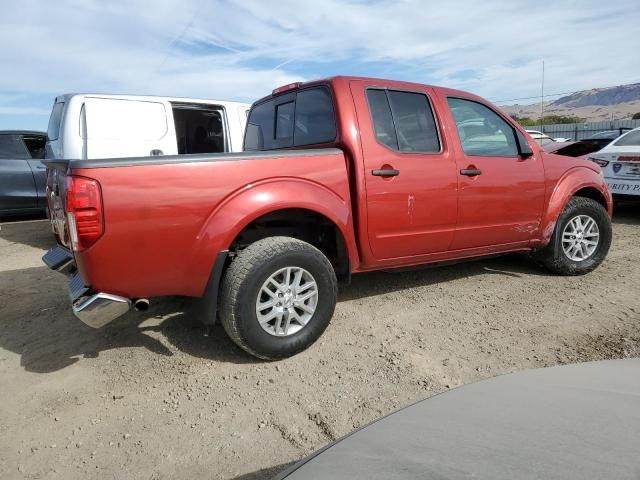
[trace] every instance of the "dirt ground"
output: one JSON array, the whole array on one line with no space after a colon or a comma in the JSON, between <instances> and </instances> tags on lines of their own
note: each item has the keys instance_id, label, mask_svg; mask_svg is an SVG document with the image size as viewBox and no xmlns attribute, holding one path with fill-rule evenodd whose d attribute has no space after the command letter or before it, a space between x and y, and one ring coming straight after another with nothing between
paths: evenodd
<instances>
[{"instance_id":1,"label":"dirt ground","mask_svg":"<svg viewBox=\"0 0 640 480\"><path fill-rule=\"evenodd\" d=\"M65 278L44 268L39 258L52 243L46 221L4 223L0 232L0 478L93 479L173 479L178 478L263 479L310 452L391 411L456 386L513 371L588 360L640 356L640 207L630 206L616 213L613 245L606 263L588 276L573 278L551 276L520 254L439 268L355 276L351 285L341 287L339 302L331 325L316 346L293 358L273 363L255 361L233 345L218 325L209 335L185 314L186 300L168 299L153 303L149 312L129 314L98 331L85 326L73 317L68 304Z\"/></svg>"}]
</instances>

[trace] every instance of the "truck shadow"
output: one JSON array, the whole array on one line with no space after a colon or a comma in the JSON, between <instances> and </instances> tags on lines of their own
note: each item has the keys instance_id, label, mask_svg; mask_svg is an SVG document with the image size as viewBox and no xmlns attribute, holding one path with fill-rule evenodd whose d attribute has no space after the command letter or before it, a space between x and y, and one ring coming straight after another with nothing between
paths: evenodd
<instances>
[{"instance_id":1,"label":"truck shadow","mask_svg":"<svg viewBox=\"0 0 640 480\"><path fill-rule=\"evenodd\" d=\"M147 312L131 312L99 330L87 327L74 317L70 310L66 293L67 278L44 267L0 272L0 348L18 355L21 366L29 372L48 373L58 371L83 359L96 358L103 352L114 349L142 347L158 355L170 357L180 353L221 362L242 364L259 362L236 346L228 337L219 324L207 329L191 313L191 301L183 298L165 298L154 301ZM351 285L341 285L339 302L444 282L463 277L491 275L519 276L523 274L546 274L522 256L510 256L505 258L487 260L439 268L394 272L379 272L355 276Z\"/></svg>"},{"instance_id":2,"label":"truck shadow","mask_svg":"<svg viewBox=\"0 0 640 480\"><path fill-rule=\"evenodd\" d=\"M348 301L394 292L446 282L466 277L496 275L519 278L523 276L551 276L552 274L538 266L525 254L512 254L498 257L468 261L446 265L422 266L392 270L373 272L353 276L350 285L341 285L339 295L339 301Z\"/></svg>"},{"instance_id":3,"label":"truck shadow","mask_svg":"<svg viewBox=\"0 0 640 480\"><path fill-rule=\"evenodd\" d=\"M613 221L614 224L634 225L640 225L640 202L630 203L622 203L618 205L614 208Z\"/></svg>"},{"instance_id":4,"label":"truck shadow","mask_svg":"<svg viewBox=\"0 0 640 480\"><path fill-rule=\"evenodd\" d=\"M132 311L101 329L92 329L75 318L71 312L67 296L67 278L42 266L19 270L0 272L0 349L19 355L20 365L27 371L38 373L51 373L65 368L83 359L96 358L103 352L114 349L142 347L156 354L171 357L181 350L191 355L213 359L223 362L242 363L255 362L253 358L245 354L227 338L222 328L217 325L208 332L188 314L189 302L181 298L165 298L153 303L151 308L145 313Z\"/></svg>"}]
</instances>

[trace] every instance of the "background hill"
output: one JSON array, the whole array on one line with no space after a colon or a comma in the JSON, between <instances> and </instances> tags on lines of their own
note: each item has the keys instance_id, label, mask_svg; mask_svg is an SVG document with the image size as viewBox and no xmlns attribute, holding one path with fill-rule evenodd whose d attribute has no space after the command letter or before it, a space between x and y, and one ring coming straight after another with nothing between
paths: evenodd
<instances>
[{"instance_id":1,"label":"background hill","mask_svg":"<svg viewBox=\"0 0 640 480\"><path fill-rule=\"evenodd\" d=\"M587 121L599 121L613 119L629 119L636 113L640 112L640 83L605 88L598 88L576 92L552 101L544 102L544 115L575 116L583 118ZM540 117L540 103L524 105L501 105L501 108L511 115L536 119Z\"/></svg>"}]
</instances>

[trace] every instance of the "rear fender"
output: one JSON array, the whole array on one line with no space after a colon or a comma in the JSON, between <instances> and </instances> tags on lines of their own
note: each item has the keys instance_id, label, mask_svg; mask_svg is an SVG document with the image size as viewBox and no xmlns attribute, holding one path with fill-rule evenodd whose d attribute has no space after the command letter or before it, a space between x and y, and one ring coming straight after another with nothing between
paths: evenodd
<instances>
[{"instance_id":1,"label":"rear fender","mask_svg":"<svg viewBox=\"0 0 640 480\"><path fill-rule=\"evenodd\" d=\"M349 256L352 269L357 267L359 261L354 239L350 202L323 185L304 179L282 177L267 180L248 185L237 190L224 199L212 212L201 229L194 245L192 272L199 272L203 292L215 259L220 252L227 250L240 232L253 221L268 213L285 209L308 209L324 216L335 224L343 236Z\"/></svg>"},{"instance_id":2,"label":"rear fender","mask_svg":"<svg viewBox=\"0 0 640 480\"><path fill-rule=\"evenodd\" d=\"M612 199L605 181L603 177L591 169L583 167L576 167L567 171L556 184L548 203L541 225L541 245L547 245L551 239L557 221L560 215L572 197L579 191L585 188L594 188L600 192L606 203L606 209L611 217L612 211Z\"/></svg>"}]
</instances>

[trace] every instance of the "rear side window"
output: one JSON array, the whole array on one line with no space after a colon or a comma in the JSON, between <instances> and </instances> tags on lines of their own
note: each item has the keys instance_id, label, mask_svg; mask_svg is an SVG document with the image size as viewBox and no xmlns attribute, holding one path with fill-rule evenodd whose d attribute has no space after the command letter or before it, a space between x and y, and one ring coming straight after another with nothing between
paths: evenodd
<instances>
[{"instance_id":1,"label":"rear side window","mask_svg":"<svg viewBox=\"0 0 640 480\"><path fill-rule=\"evenodd\" d=\"M379 142L386 146L398 151L398 142L390 107L385 90L368 90L367 95L369 106L371 113L376 137Z\"/></svg>"},{"instance_id":2,"label":"rear side window","mask_svg":"<svg viewBox=\"0 0 640 480\"><path fill-rule=\"evenodd\" d=\"M250 151L304 146L332 142L336 137L336 124L332 98L328 89L323 87L302 90L294 93L276 97L254 106L250 111L245 135L244 149Z\"/></svg>"},{"instance_id":3,"label":"rear side window","mask_svg":"<svg viewBox=\"0 0 640 480\"><path fill-rule=\"evenodd\" d=\"M464 153L471 156L498 156L513 157L518 156L518 149L513 127L495 112L484 105L475 101L458 98L447 98L448 103L454 117L459 136Z\"/></svg>"},{"instance_id":4,"label":"rear side window","mask_svg":"<svg viewBox=\"0 0 640 480\"><path fill-rule=\"evenodd\" d=\"M640 130L636 130L638 131L633 131L625 135L613 143L614 146L640 146Z\"/></svg>"},{"instance_id":5,"label":"rear side window","mask_svg":"<svg viewBox=\"0 0 640 480\"><path fill-rule=\"evenodd\" d=\"M59 102L54 104L50 117L48 126L47 135L50 140L57 140L59 136L59 133L63 110L64 110L64 102Z\"/></svg>"},{"instance_id":6,"label":"rear side window","mask_svg":"<svg viewBox=\"0 0 640 480\"><path fill-rule=\"evenodd\" d=\"M16 135L0 135L0 159L26 159L30 158L29 153L25 147L20 137Z\"/></svg>"},{"instance_id":7,"label":"rear side window","mask_svg":"<svg viewBox=\"0 0 640 480\"><path fill-rule=\"evenodd\" d=\"M45 159L45 151L46 137L42 136L24 136L23 139L24 143L28 150L30 154L32 159Z\"/></svg>"},{"instance_id":8,"label":"rear side window","mask_svg":"<svg viewBox=\"0 0 640 480\"><path fill-rule=\"evenodd\" d=\"M367 94L376 136L379 142L395 150L403 152L430 153L436 153L440 151L441 147L435 120L431 106L426 95L419 93L389 90L369 89Z\"/></svg>"},{"instance_id":9,"label":"rear side window","mask_svg":"<svg viewBox=\"0 0 640 480\"><path fill-rule=\"evenodd\" d=\"M226 143L224 123L224 112L220 107L204 105L173 103L172 107L178 148L178 154L220 153L226 151Z\"/></svg>"}]
</instances>

